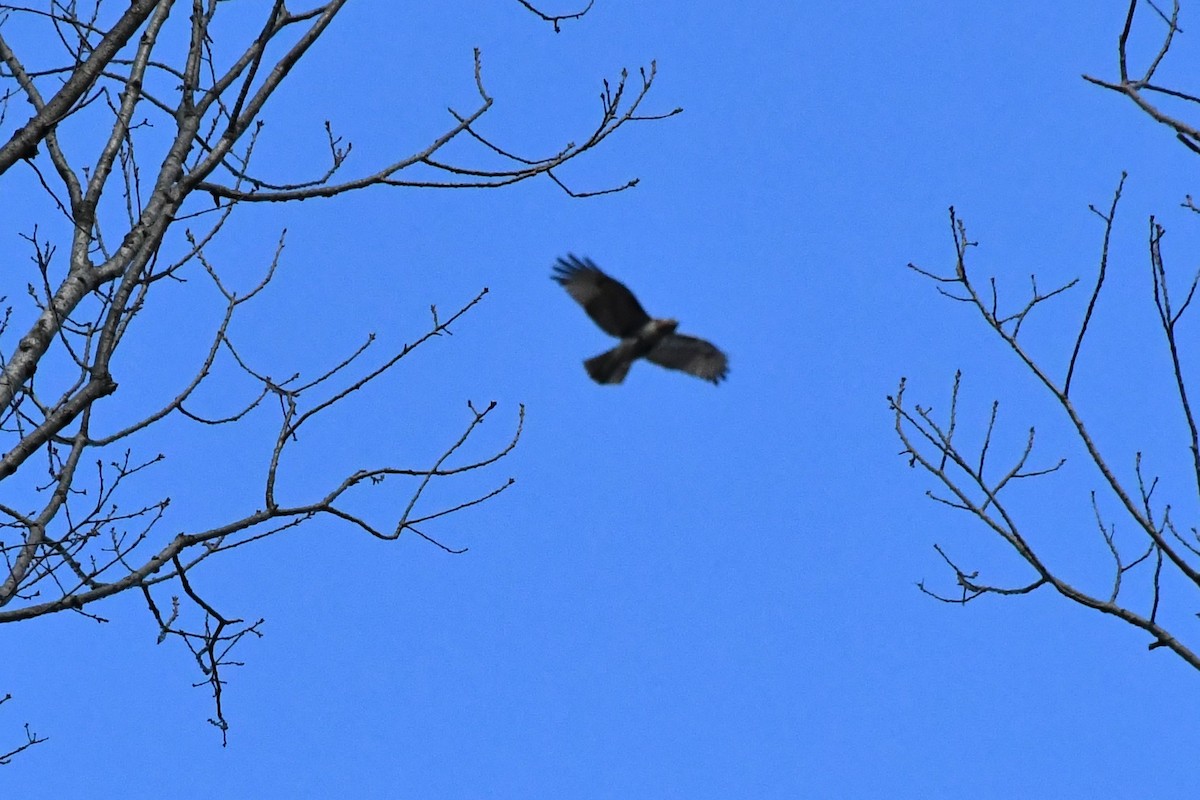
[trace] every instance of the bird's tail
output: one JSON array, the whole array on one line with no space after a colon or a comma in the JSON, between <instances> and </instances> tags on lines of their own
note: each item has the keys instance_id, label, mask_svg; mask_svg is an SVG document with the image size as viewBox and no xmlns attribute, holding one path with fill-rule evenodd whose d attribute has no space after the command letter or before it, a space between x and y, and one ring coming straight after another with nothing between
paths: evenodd
<instances>
[{"instance_id":1,"label":"bird's tail","mask_svg":"<svg viewBox=\"0 0 1200 800\"><path fill-rule=\"evenodd\" d=\"M585 361L584 365L590 377L599 384L620 384L625 378L632 364L632 360L619 346Z\"/></svg>"}]
</instances>

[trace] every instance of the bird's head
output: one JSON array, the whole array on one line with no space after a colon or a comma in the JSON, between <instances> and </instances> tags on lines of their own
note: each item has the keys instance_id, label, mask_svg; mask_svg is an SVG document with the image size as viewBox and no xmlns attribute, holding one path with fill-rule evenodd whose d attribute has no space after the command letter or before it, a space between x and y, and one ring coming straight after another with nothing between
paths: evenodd
<instances>
[{"instance_id":1,"label":"bird's head","mask_svg":"<svg viewBox=\"0 0 1200 800\"><path fill-rule=\"evenodd\" d=\"M679 324L677 320L670 318L664 318L662 319L655 319L654 322L655 327L658 332L664 334L670 334L675 332Z\"/></svg>"}]
</instances>

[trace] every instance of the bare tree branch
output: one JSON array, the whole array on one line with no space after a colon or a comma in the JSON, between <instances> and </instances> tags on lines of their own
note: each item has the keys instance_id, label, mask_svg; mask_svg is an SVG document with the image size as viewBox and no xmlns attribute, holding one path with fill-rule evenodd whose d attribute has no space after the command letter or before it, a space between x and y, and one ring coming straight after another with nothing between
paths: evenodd
<instances>
[{"instance_id":1,"label":"bare tree branch","mask_svg":"<svg viewBox=\"0 0 1200 800\"><path fill-rule=\"evenodd\" d=\"M103 623L95 603L129 591L140 593L161 640L175 638L187 647L213 700L212 723L227 737L225 693L237 646L262 634L263 619L227 613L198 566L319 519L390 541L408 532L452 555L468 548L446 544L446 522L495 498L514 484L514 478L491 474L518 444L524 425L524 406L508 417L513 430L492 446L481 441L499 403L468 404L461 430L447 432L435 452L411 462L360 464L323 474L319 492L295 498L280 484L297 442L317 425L333 425L331 412L403 378L402 363L414 350L442 342L486 296L487 288L411 331L409 342L386 346L372 334L325 367L263 364L237 331L285 269L285 231L278 234L273 255L245 287L245 263L232 272L213 255L213 244L242 204L330 197L369 187L496 188L543 176L571 197L583 197L628 189L636 178L588 191L569 187L566 167L627 125L675 115L644 110L657 72L656 64L602 85L600 114L591 127L550 154L532 155L488 135L485 123L496 102L485 86L479 49L471 59L477 102L461 113L453 109L442 133L414 151L344 178L352 148L324 123L328 162L313 176L260 177L254 162L267 106L346 4L346 0L323 0L294 12L281 0L236 9L218 0L133 0L111 15L93 3L52 3L46 11L0 2L0 15L23 20L0 35L0 127L14 98L29 104L33 114L0 144L0 175L15 180L14 163L29 168L30 203L40 203L39 227L14 232L32 252L28 277L11 268L0 314L0 476L10 490L0 506L0 625L68 610ZM144 481L182 444L165 432L172 423L203 433L238 425L243 449L260 446L260 507L230 507L225 516L202 524L179 518L168 494L159 494ZM141 312L159 301L164 286L197 287L216 300L188 374L165 386L148 388L121 371L125 344L145 338ZM408 493L386 512L363 512L362 498L383 482ZM553 26L583 17L593 6L554 15L518 0L525 9ZM43 740L26 729L27 741L0 758L0 764ZM449 156L451 142L467 145L466 156Z\"/></svg>"},{"instance_id":2,"label":"bare tree branch","mask_svg":"<svg viewBox=\"0 0 1200 800\"><path fill-rule=\"evenodd\" d=\"M561 21L574 20L581 18L590 11L596 0L589 0L586 6L580 11L572 13L556 15L550 15L543 12L526 0L516 0L525 8L543 20L551 23L556 33L561 32L560 25Z\"/></svg>"},{"instance_id":3,"label":"bare tree branch","mask_svg":"<svg viewBox=\"0 0 1200 800\"><path fill-rule=\"evenodd\" d=\"M29 724L25 722L24 729L25 742L1 754L0 755L0 766L5 766L9 765L14 757L36 745L48 741L48 737L39 737L36 733L32 731ZM12 700L12 694L6 694L0 700L0 706Z\"/></svg>"},{"instance_id":4,"label":"bare tree branch","mask_svg":"<svg viewBox=\"0 0 1200 800\"><path fill-rule=\"evenodd\" d=\"M942 295L974 306L985 323L1015 355L1044 391L1056 401L1069 427L1134 527L1145 537L1134 558L1126 557L1115 536L1115 524L1103 522L1095 491L1090 495L1095 520L1113 564L1113 580L1106 597L1086 591L1067 579L1062 568L1045 561L1002 496L1015 479L1046 478L1066 464L1064 457L1047 466L1028 466L1035 447L1035 430L1030 427L1024 446L1006 469L986 469L996 438L998 403L994 403L976 456L958 443L960 371L956 373L946 423L939 423L930 409L905 402L906 380L901 379L896 395L887 397L904 457L936 479L948 496L928 495L943 505L971 516L1004 541L1033 574L1032 581L1014 587L980 581L978 571L966 572L937 545L936 550L953 572L960 596L950 597L919 584L920 590L946 602L965 603L986 595L1026 594L1046 586L1075 603L1118 618L1150 634L1152 648L1165 647L1199 670L1200 654L1169 631L1160 616L1164 570L1171 569L1172 575L1200 589L1200 550L1185 541L1170 522L1170 506L1166 506L1158 520L1153 496L1158 481L1144 479L1140 453L1135 461L1136 493L1126 488L1097 447L1078 409L1068 395L1069 380L1080 364L1081 344L1093 320L1108 261L1113 219L1124 181L1123 175L1107 215L1097 213L1106 224L1096 282L1067 360L1066 378L1060 386L1017 338L1021 325L1033 311L1075 284L1075 280L1045 294L1034 283L1030 298L1012 314L1001 313L994 278L987 296L979 292L968 264L968 250L976 244L967 238L965 226L951 208L950 215L955 258L952 274L943 275L911 265L912 270L933 282ZM1169 352L1195 460L1197 440L1174 329L1193 295L1198 279L1193 279L1186 301L1176 310L1171 303L1161 251L1163 230L1151 219L1150 245L1154 298ZM1121 602L1122 587L1134 570L1153 556L1153 569L1145 578L1150 601L1141 611ZM1200 461L1195 461L1198 488L1200 484Z\"/></svg>"}]
</instances>

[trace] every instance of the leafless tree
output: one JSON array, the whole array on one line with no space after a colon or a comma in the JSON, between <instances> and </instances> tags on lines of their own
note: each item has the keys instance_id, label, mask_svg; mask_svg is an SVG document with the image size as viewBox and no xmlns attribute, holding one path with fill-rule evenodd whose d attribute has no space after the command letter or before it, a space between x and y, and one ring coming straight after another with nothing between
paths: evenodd
<instances>
[{"instance_id":1,"label":"leafless tree","mask_svg":"<svg viewBox=\"0 0 1200 800\"><path fill-rule=\"evenodd\" d=\"M188 646L213 695L213 724L226 733L221 693L232 650L245 636L258 636L260 622L234 618L200 585L196 569L201 562L321 517L387 541L412 533L439 546L428 527L502 493L513 481L495 479L490 488L434 508L424 498L431 483L491 467L513 450L520 435L524 409L515 412L506 445L471 456L468 441L497 405L468 406L461 431L447 433L445 450L432 463L414 466L376 465L327 476L327 489L299 504L281 501L277 481L294 442L342 405L363 396L410 353L446 333L483 298L486 288L446 315L431 307L431 320L400 348L377 356L374 335L338 363L281 379L271 377L280 365L260 364L241 347L231 326L275 279L285 244L280 231L274 256L244 289L206 255L233 213L247 204L325 198L372 187L498 188L543 176L574 198L620 190L636 183L582 190L571 187L560 169L631 122L668 117L640 112L655 77L655 66L603 85L597 123L576 141L547 156L529 156L488 136L481 124L492 109L479 51L474 52L475 107L451 113L444 130L419 150L351 174L350 148L326 121L327 165L319 175L271 181L251 166L268 103L348 2L331 0L297 12L280 0L246 7L217 0L135 0L121 2L50 0L44 10L0 2L0 173L6 180L3 204L44 202L45 212L34 227L16 230L34 265L26 277L10 262L0 327L0 450L0 477L10 489L0 507L0 624L66 611L102 621L95 604L120 593L140 594L163 640L174 637ZM207 431L274 418L258 510L194 528L173 518L171 536L163 532L169 497L146 498L131 486L171 449L160 426L183 422ZM139 395L113 368L117 348L137 340L139 314L168 286L187 280L212 287L224 306L193 373L146 414L123 420L121 398ZM354 510L349 497L384 481L413 480L408 500L390 521L369 520ZM199 397L202 385L252 386L237 408L213 413ZM557 29L591 8L556 16L516 0L513 13L533 13ZM1 759L43 740L26 728L26 743ZM444 155L455 142L459 157Z\"/></svg>"},{"instance_id":2,"label":"leafless tree","mask_svg":"<svg viewBox=\"0 0 1200 800\"><path fill-rule=\"evenodd\" d=\"M949 271L935 272L910 264L912 270L934 283L943 296L971 307L1017 361L1034 386L1060 411L1061 431L1094 470L1096 488L1090 493L1092 550L1107 559L1106 577L1097 579L1086 546L1076 551L1079 561L1063 564L1061 547L1045 548L1046 539L1037 535L1039 512L1014 495L1017 486L1041 480L1040 509L1062 501L1064 490L1056 475L1066 462L1061 453L1042 456L1035 427L1029 427L1011 460L995 463L1005 443L997 401L981 427L963 421L959 402L963 373L956 373L947 410L909 402L904 378L889 402L905 458L934 477L938 488L927 493L934 500L973 518L1014 553L1029 573L1027 580L1008 583L985 579L936 544L935 548L953 573L958 589L951 595L918 584L922 590L948 603L964 604L985 596L1012 596L1048 589L1075 603L1117 618L1149 635L1151 649L1165 648L1200 670L1200 637L1197 633L1195 589L1200 588L1200 529L1177 521L1194 513L1196 496L1176 498L1176 503L1155 494L1160 482L1145 466L1142 451L1123 465L1104 453L1074 390L1084 370L1120 369L1087 343L1094 336L1107 277L1114 222L1125 180L1123 174L1109 206L1093 210L1104 226L1100 256L1088 293L1075 309L1079 320L1069 341L1064 340L1057 360L1037 356L1025 324L1062 306L1079 280L1043 290L1034 276L1030 289L1015 303L1004 303L996 278L981 282L968 260L974 246L961 219L949 210L955 258ZM1179 2L1169 10L1131 0L1118 42L1119 80L1107 81L1084 75L1085 80L1129 97L1143 112L1172 129L1181 143L1200 155L1200 129L1184 119L1189 110L1195 115L1200 96L1154 83L1179 31ZM1164 227L1151 216L1147 235L1151 288L1147 302L1154 305L1176 413L1171 419L1153 418L1151 425L1176 427L1189 452L1188 485L1200 493L1200 426L1194 413L1186 350L1195 337L1179 333L1196 293L1199 274L1181 287L1172 288L1163 252ZM1162 23L1162 40L1140 77L1130 76L1129 41L1136 24ZM1166 112L1151 100L1157 98L1176 104L1181 113ZM1129 414L1129 425L1148 421L1147 414ZM1111 385L1120 385L1122 375L1110 374ZM1183 206L1200 214L1189 196Z\"/></svg>"}]
</instances>

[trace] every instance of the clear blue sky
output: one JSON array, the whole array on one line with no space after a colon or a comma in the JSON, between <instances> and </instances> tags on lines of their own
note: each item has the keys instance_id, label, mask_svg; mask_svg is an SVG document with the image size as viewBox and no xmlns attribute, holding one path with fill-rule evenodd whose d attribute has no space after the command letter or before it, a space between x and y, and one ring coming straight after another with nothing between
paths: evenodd
<instances>
[{"instance_id":1,"label":"clear blue sky","mask_svg":"<svg viewBox=\"0 0 1200 800\"><path fill-rule=\"evenodd\" d=\"M1081 403L1127 476L1135 449L1153 449L1166 466L1181 458L1180 429L1139 372L1154 343L1144 241L1147 216L1158 213L1178 244L1196 243L1195 223L1178 205L1195 184L1200 161L1126 101L1083 82L1081 72L1113 78L1125 2L1082 4L597 2L593 12L556 34L514 3L352 4L268 109L259 166L282 181L308 177L322 160L322 119L355 144L350 171L420 148L472 99L471 47L483 48L485 81L497 101L485 129L527 151L550 152L594 125L601 79L658 60L659 76L647 110L686 109L678 118L629 127L562 175L580 190L642 179L632 192L572 201L547 180L493 192L376 191L299 205L249 208L209 255L247 287L289 229L278 283L237 333L281 374L329 366L371 331L394 347L423 333L431 302L445 312L489 287L484 303L368 395L300 442L283 491L298 499L325 486L329 470L388 462L423 465L458 434L468 400L499 403L475 454L508 438L520 402L528 412L520 447L491 473L441 485L435 499L452 503L513 475L517 485L496 500L429 526L429 532L469 553L453 557L412 536L390 545L323 521L214 561L193 577L230 615L265 618L263 639L243 643L226 692L230 746L206 723L211 703L184 649L161 644L137 597L97 607L110 625L64 615L5 628L0 687L17 698L0 709L0 743L16 738L25 719L50 739L0 774L4 796L477 798L1118 797L1193 793L1200 676L1133 630L1045 594L951 608L918 593L916 580L953 590L935 541L997 579L1025 575L979 528L922 497L930 482L900 459L885 398L906 374L914 400L944 405L955 368L964 370L964 425L977 433L993 397L1004 396L1005 450L1016 452L1030 423L1045 429L1050 459L1059 420L965 307L944 301L904 264L946 269L953 255L945 209L954 203L980 243L975 265L1019 294L1034 271L1048 284L1093 273L1103 230L1087 204L1107 205L1122 170L1131 173L1114 243L1113 291L1097 328L1106 352L1084 363ZM639 363L621 388L592 385L579 363L609 343L548 275L555 257L572 250L634 287L650 312L673 317L731 354L731 378L719 388ZM163 535L253 508L271 430L265 417L234 438L179 425L150 486L174 499ZM1083 469L1023 489L1023 507L1066 571L1089 580L1101 562L1087 498L1098 479ZM161 351L183 363L204 345L172 332L175 319L209 319L218 306L197 282L167 289L141 330L145 357L118 364L119 397L153 406ZM363 511L385 520L407 496L398 481L363 496ZM1053 360L1066 324L1050 317L1029 331ZM8 230L2 253L25 270L25 246ZM1194 517L1196 503L1177 474L1178 514ZM1054 309L1075 319L1085 295L1079 291ZM219 412L246 386L205 396ZM1188 275L1196 260L1180 246L1176 274ZM1179 64L1197 54L1184 36ZM22 294L23 273L4 292Z\"/></svg>"}]
</instances>

